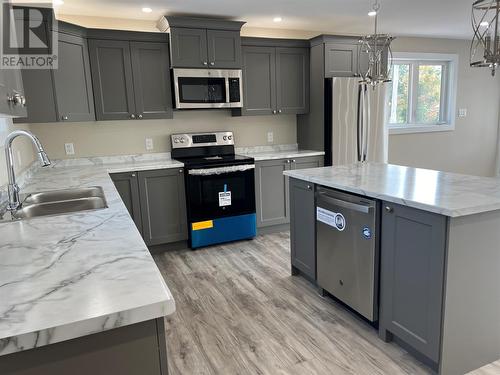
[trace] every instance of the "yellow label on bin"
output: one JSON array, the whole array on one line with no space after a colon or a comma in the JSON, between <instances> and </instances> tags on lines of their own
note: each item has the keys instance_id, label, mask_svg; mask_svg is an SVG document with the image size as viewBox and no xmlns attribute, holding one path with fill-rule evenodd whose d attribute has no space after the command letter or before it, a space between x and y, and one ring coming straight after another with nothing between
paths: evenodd
<instances>
[{"instance_id":1,"label":"yellow label on bin","mask_svg":"<svg viewBox=\"0 0 500 375\"><path fill-rule=\"evenodd\" d=\"M208 220L210 221L206 221L200 222L192 223L192 230L195 231L200 230L213 228L213 220Z\"/></svg>"}]
</instances>

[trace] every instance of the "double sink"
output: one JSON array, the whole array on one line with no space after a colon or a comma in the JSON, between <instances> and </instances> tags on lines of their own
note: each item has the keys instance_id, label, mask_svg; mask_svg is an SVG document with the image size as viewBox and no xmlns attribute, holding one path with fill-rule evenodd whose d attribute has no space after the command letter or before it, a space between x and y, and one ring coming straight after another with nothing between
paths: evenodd
<instances>
[{"instance_id":1,"label":"double sink","mask_svg":"<svg viewBox=\"0 0 500 375\"><path fill-rule=\"evenodd\" d=\"M10 213L9 217L4 217L4 220L23 220L42 216L59 215L88 210L93 210L107 208L107 204L102 187L98 186L94 187L58 190L34 193L28 195L23 202L21 208Z\"/></svg>"}]
</instances>

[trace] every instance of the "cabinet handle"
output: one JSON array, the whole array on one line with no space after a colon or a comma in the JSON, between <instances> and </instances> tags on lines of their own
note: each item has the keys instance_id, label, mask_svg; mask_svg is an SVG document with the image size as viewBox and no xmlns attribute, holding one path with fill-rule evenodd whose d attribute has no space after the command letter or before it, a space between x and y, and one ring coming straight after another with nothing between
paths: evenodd
<instances>
[{"instance_id":1,"label":"cabinet handle","mask_svg":"<svg viewBox=\"0 0 500 375\"><path fill-rule=\"evenodd\" d=\"M63 114L62 119L63 121L67 121L68 120L68 116L64 115Z\"/></svg>"},{"instance_id":2,"label":"cabinet handle","mask_svg":"<svg viewBox=\"0 0 500 375\"><path fill-rule=\"evenodd\" d=\"M143 117L142 113L141 115L140 113L138 116L139 119L142 119Z\"/></svg>"},{"instance_id":3,"label":"cabinet handle","mask_svg":"<svg viewBox=\"0 0 500 375\"><path fill-rule=\"evenodd\" d=\"M275 110L273 110L272 113L275 114L278 112Z\"/></svg>"},{"instance_id":4,"label":"cabinet handle","mask_svg":"<svg viewBox=\"0 0 500 375\"><path fill-rule=\"evenodd\" d=\"M312 189L312 186L311 185L307 185L307 189L310 190Z\"/></svg>"},{"instance_id":5,"label":"cabinet handle","mask_svg":"<svg viewBox=\"0 0 500 375\"><path fill-rule=\"evenodd\" d=\"M206 66L208 65L207 61L203 61L203 65Z\"/></svg>"},{"instance_id":6,"label":"cabinet handle","mask_svg":"<svg viewBox=\"0 0 500 375\"><path fill-rule=\"evenodd\" d=\"M292 159L292 163L296 163L296 160L294 159Z\"/></svg>"},{"instance_id":7,"label":"cabinet handle","mask_svg":"<svg viewBox=\"0 0 500 375\"><path fill-rule=\"evenodd\" d=\"M132 178L135 178L136 176L135 172L134 174L133 172L131 175Z\"/></svg>"},{"instance_id":8,"label":"cabinet handle","mask_svg":"<svg viewBox=\"0 0 500 375\"><path fill-rule=\"evenodd\" d=\"M289 164L291 163L291 160L286 160L286 163Z\"/></svg>"},{"instance_id":9,"label":"cabinet handle","mask_svg":"<svg viewBox=\"0 0 500 375\"><path fill-rule=\"evenodd\" d=\"M179 169L179 173L183 173L184 172L183 169Z\"/></svg>"},{"instance_id":10,"label":"cabinet handle","mask_svg":"<svg viewBox=\"0 0 500 375\"><path fill-rule=\"evenodd\" d=\"M393 212L393 208L389 206L385 206L385 210L387 213L391 213Z\"/></svg>"},{"instance_id":11,"label":"cabinet handle","mask_svg":"<svg viewBox=\"0 0 500 375\"><path fill-rule=\"evenodd\" d=\"M137 117L133 114L131 114L130 117L131 119L135 119Z\"/></svg>"},{"instance_id":12,"label":"cabinet handle","mask_svg":"<svg viewBox=\"0 0 500 375\"><path fill-rule=\"evenodd\" d=\"M282 111L281 109L277 111L279 112L277 113L280 113L281 115Z\"/></svg>"},{"instance_id":13,"label":"cabinet handle","mask_svg":"<svg viewBox=\"0 0 500 375\"><path fill-rule=\"evenodd\" d=\"M213 66L215 65L215 62L210 62L210 65Z\"/></svg>"},{"instance_id":14,"label":"cabinet handle","mask_svg":"<svg viewBox=\"0 0 500 375\"><path fill-rule=\"evenodd\" d=\"M15 94L9 95L7 96L7 100L10 104L23 106L23 108L26 104L26 97L18 93L13 93Z\"/></svg>"}]
</instances>

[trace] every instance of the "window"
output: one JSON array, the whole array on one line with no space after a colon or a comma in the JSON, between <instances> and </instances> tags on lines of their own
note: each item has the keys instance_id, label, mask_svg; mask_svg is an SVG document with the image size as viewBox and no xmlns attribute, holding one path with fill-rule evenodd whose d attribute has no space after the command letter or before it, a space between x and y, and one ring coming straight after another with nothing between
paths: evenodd
<instances>
[{"instance_id":1,"label":"window","mask_svg":"<svg viewBox=\"0 0 500 375\"><path fill-rule=\"evenodd\" d=\"M387 85L387 121L391 133L400 133L454 130L456 91L456 68L458 60L457 55L429 54L416 54L402 53L394 55L394 61L392 73L392 82Z\"/></svg>"}]
</instances>

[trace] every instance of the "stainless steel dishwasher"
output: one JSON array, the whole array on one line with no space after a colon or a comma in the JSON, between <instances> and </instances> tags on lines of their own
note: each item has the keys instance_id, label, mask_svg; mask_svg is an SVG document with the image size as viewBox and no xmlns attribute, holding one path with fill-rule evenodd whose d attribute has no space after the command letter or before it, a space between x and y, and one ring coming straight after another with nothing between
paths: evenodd
<instances>
[{"instance_id":1,"label":"stainless steel dishwasher","mask_svg":"<svg viewBox=\"0 0 500 375\"><path fill-rule=\"evenodd\" d=\"M317 273L318 285L370 321L378 321L378 272L379 260L378 229L379 205L377 201L325 188L318 188L317 193L316 213L317 227Z\"/></svg>"}]
</instances>

